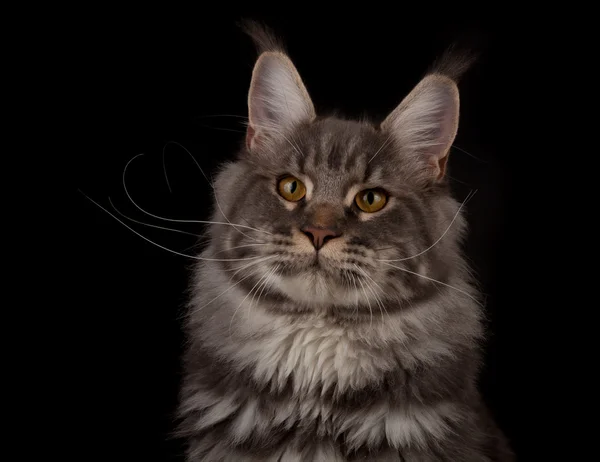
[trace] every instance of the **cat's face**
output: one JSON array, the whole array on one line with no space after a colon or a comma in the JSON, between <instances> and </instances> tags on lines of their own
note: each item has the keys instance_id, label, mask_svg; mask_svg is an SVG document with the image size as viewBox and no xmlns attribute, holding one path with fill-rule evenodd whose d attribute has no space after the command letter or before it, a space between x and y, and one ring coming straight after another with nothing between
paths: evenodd
<instances>
[{"instance_id":1,"label":"cat's face","mask_svg":"<svg viewBox=\"0 0 600 462\"><path fill-rule=\"evenodd\" d=\"M448 226L457 214L458 205L450 196L444 180L447 153L456 132L458 112L458 97L455 84L448 79L436 75L425 78L380 126L334 118L317 118L307 92L290 60L282 53L264 53L259 59L255 68L249 99L249 124L245 150L237 162L228 166L218 177L216 193L221 219L240 224L245 228L217 227L212 232L219 258L236 260L222 264L253 297L276 297L294 302L299 309L319 309L324 306L333 306L357 313L379 311L383 303L390 300L407 301L436 290L429 279L445 280L463 223L459 220L448 233ZM446 241L431 247L446 232Z\"/></svg>"}]
</instances>

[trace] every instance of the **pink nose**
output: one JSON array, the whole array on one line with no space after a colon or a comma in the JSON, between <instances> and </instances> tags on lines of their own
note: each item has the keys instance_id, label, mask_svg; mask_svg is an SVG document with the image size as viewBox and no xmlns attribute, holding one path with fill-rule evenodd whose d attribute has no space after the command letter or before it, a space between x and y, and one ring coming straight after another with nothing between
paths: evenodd
<instances>
[{"instance_id":1,"label":"pink nose","mask_svg":"<svg viewBox=\"0 0 600 462\"><path fill-rule=\"evenodd\" d=\"M330 240L341 235L341 233L329 228L319 228L311 226L306 226L301 229L303 233L307 235L312 242L316 250L318 250L323 247L324 244Z\"/></svg>"}]
</instances>

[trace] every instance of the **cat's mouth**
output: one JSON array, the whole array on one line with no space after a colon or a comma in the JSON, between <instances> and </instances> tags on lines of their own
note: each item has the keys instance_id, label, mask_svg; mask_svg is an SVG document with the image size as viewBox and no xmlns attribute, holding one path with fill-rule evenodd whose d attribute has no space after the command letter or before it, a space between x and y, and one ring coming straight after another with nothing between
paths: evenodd
<instances>
[{"instance_id":1,"label":"cat's mouth","mask_svg":"<svg viewBox=\"0 0 600 462\"><path fill-rule=\"evenodd\" d=\"M318 251L315 251L314 254L311 259L309 265L310 268L316 269L323 268L323 262L322 264L323 259L320 259L319 256L320 255Z\"/></svg>"},{"instance_id":2,"label":"cat's mouth","mask_svg":"<svg viewBox=\"0 0 600 462\"><path fill-rule=\"evenodd\" d=\"M331 256L319 251L315 251L308 254L304 254L300 258L296 257L289 263L291 263L283 273L289 275L299 276L307 273L319 275L323 277L336 279L335 275L344 269L339 264L339 258L332 258Z\"/></svg>"}]
</instances>

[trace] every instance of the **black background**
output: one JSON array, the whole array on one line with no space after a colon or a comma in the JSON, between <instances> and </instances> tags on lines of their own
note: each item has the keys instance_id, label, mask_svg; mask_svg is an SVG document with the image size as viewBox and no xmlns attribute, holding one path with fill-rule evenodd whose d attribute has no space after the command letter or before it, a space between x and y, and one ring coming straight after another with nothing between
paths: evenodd
<instances>
[{"instance_id":1,"label":"black background","mask_svg":"<svg viewBox=\"0 0 600 462\"><path fill-rule=\"evenodd\" d=\"M335 109L352 118L365 114L381 119L409 92L439 53L455 39L470 37L484 53L461 83L461 124L449 166L457 198L464 199L470 190L478 190L468 205L469 235L465 248L486 294L490 334L480 386L493 412L522 460L533 460L538 445L531 431L541 421L533 407L545 376L536 374L531 336L545 308L535 294L547 283L530 277L538 254L528 246L543 227L530 203L538 199L540 165L523 142L524 130L541 112L528 97L546 37L509 12L491 9L479 14L425 7L407 10L371 5L326 12L329 6L309 7L290 6L271 8L225 6L225 11L214 10L215 4L187 10L174 8L126 12L89 11L80 15L77 24L74 83L85 146L74 158L75 171L70 175L76 203L74 237L77 330L70 366L78 377L71 390L82 407L72 425L86 434L94 457L106 460L181 460L181 443L170 438L179 384L179 358L182 347L180 324L191 260L161 250L131 232L85 198L79 189L113 213L108 197L120 211L137 220L199 234L203 225L160 222L139 212L126 198L121 181L124 165L137 154L144 153L130 165L127 178L129 191L138 204L155 214L173 218L206 220L212 197L208 183L179 144L191 152L208 175L224 160L232 158L243 137L243 118L247 115L246 98L256 52L251 42L235 25L243 17L263 20L281 34L319 112ZM186 254L196 241L192 236L154 229L124 220L139 232L166 247ZM172 192L165 181L162 160L163 147Z\"/></svg>"}]
</instances>

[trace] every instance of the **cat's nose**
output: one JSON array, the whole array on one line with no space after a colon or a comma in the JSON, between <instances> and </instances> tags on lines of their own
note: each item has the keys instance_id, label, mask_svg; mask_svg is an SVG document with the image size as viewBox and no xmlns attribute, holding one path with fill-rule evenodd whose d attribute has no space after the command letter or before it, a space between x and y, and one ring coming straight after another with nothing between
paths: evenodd
<instances>
[{"instance_id":1,"label":"cat's nose","mask_svg":"<svg viewBox=\"0 0 600 462\"><path fill-rule=\"evenodd\" d=\"M304 226L301 230L312 242L316 250L318 250L324 246L326 242L341 235L338 231L330 228L320 228L312 226Z\"/></svg>"}]
</instances>

